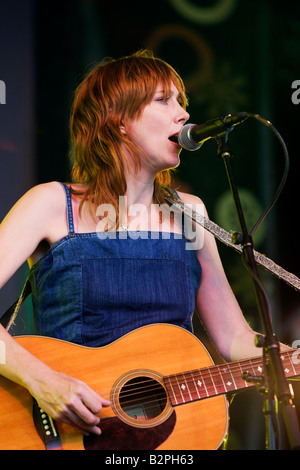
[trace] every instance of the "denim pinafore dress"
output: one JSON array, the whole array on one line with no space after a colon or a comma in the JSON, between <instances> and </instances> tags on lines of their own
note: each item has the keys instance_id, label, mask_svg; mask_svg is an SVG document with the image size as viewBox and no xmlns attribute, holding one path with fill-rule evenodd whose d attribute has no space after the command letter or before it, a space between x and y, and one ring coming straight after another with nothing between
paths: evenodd
<instances>
[{"instance_id":1,"label":"denim pinafore dress","mask_svg":"<svg viewBox=\"0 0 300 470\"><path fill-rule=\"evenodd\" d=\"M187 248L188 240L182 235L163 232L102 232L100 237L98 233L75 233L71 196L68 186L63 184L66 194L68 229L68 235L56 242L42 258L32 267L29 278L31 283L35 334L53 337L91 347L99 347L110 343L131 331L142 326L155 323L168 323L180 326L192 332L192 317L195 306L195 299L201 277L201 267L194 250Z\"/></svg>"}]
</instances>

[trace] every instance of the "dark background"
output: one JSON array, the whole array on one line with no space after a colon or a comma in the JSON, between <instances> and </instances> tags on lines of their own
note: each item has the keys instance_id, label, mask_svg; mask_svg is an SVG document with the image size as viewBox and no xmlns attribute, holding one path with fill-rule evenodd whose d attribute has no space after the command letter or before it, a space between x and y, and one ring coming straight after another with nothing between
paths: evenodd
<instances>
[{"instance_id":1,"label":"dark background","mask_svg":"<svg viewBox=\"0 0 300 470\"><path fill-rule=\"evenodd\" d=\"M164 0L117 2L94 0L18 0L0 0L0 79L6 83L6 103L0 105L0 166L1 192L0 215L2 219L15 201L32 185L52 180L67 181L70 173L68 119L74 89L90 66L107 56L118 57L149 47L160 57L173 65L185 81L189 97L191 121L199 124L211 118L241 111L257 113L272 122L283 138L289 151L290 169L287 182L279 200L254 237L256 249L271 258L286 270L299 276L297 232L299 171L298 142L300 107L292 103L292 83L300 78L300 5L298 1L244 0ZM232 166L243 204L247 222L251 228L273 196L283 174L284 156L279 141L270 130L254 119L249 119L229 134L233 153ZM196 153L182 151L182 163L177 172L176 183L179 189L190 191L203 199L213 220L227 230L238 229L223 162L219 160L215 141L210 140ZM264 425L261 410L261 399L256 389L238 394L232 404L229 449L264 449ZM291 343L300 339L299 293L271 275L262 271L262 278L270 297L274 330L281 340ZM230 249L218 244L229 280L248 320L255 329L262 330L251 283L238 255ZM3 290L0 302L2 313L13 302L20 292L28 268L23 266ZM30 331L30 303L27 302L17 324L17 334ZM206 342L201 326L195 322L196 333ZM298 391L295 385L297 410Z\"/></svg>"}]
</instances>

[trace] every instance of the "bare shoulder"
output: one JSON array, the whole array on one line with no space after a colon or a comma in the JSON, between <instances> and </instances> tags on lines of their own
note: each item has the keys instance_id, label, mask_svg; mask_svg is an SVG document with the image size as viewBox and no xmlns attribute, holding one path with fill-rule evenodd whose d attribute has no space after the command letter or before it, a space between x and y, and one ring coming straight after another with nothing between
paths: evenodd
<instances>
[{"instance_id":1,"label":"bare shoulder","mask_svg":"<svg viewBox=\"0 0 300 470\"><path fill-rule=\"evenodd\" d=\"M27 198L28 210L27 215L28 219L32 217L35 221L36 226L43 226L46 231L44 234L46 238L50 238L51 241L61 235L62 225L64 231L66 216L66 197L64 189L60 183L53 181L54 182L45 183L35 186L29 190L25 197L25 201ZM59 233L56 235L57 230Z\"/></svg>"},{"instance_id":2,"label":"bare shoulder","mask_svg":"<svg viewBox=\"0 0 300 470\"><path fill-rule=\"evenodd\" d=\"M199 223L195 225L198 236L201 241L199 250L197 250L198 256L203 264L207 259L211 265L212 259L216 260L219 264L219 256L216 243L214 236ZM190 205L191 209L195 210L199 214L207 219L208 219L207 211L204 203L202 199L196 196L191 194L178 192L179 196L184 203Z\"/></svg>"},{"instance_id":3,"label":"bare shoulder","mask_svg":"<svg viewBox=\"0 0 300 470\"><path fill-rule=\"evenodd\" d=\"M188 203L203 203L201 199L199 197L192 194L182 192L178 191L177 192L177 193L179 197L183 202Z\"/></svg>"},{"instance_id":4,"label":"bare shoulder","mask_svg":"<svg viewBox=\"0 0 300 470\"><path fill-rule=\"evenodd\" d=\"M60 214L64 213L66 206L66 199L63 187L60 183L54 181L52 182L40 184L33 187L26 192L17 203L15 207L16 211L22 211L28 221L32 218L34 218L36 224L40 220L43 224L45 221L45 217L49 221Z\"/></svg>"},{"instance_id":5,"label":"bare shoulder","mask_svg":"<svg viewBox=\"0 0 300 470\"><path fill-rule=\"evenodd\" d=\"M197 205L199 210L201 209L201 212L204 212L205 217L207 215L207 211L206 210L205 205L202 199L197 196L188 193L180 192L179 191L177 192L179 197L183 202L183 203L191 205L194 210L197 210Z\"/></svg>"},{"instance_id":6,"label":"bare shoulder","mask_svg":"<svg viewBox=\"0 0 300 470\"><path fill-rule=\"evenodd\" d=\"M1 267L0 286L19 268L19 266L34 254L42 241L46 241L50 245L67 234L66 207L64 191L61 185L56 182L52 182L35 186L29 190L20 198L9 212L0 225L0 263Z\"/></svg>"},{"instance_id":7,"label":"bare shoulder","mask_svg":"<svg viewBox=\"0 0 300 470\"><path fill-rule=\"evenodd\" d=\"M65 225L66 201L63 186L57 182L50 182L37 185L28 190L17 202L2 223L3 228L7 227L7 229L13 231L16 226L23 226L23 232L30 234L33 229L37 237L53 240L58 236L60 236L61 232L65 227L61 227ZM59 231L57 235L55 233Z\"/></svg>"},{"instance_id":8,"label":"bare shoulder","mask_svg":"<svg viewBox=\"0 0 300 470\"><path fill-rule=\"evenodd\" d=\"M23 223L25 218L29 222L35 219L42 219L47 213L48 217L58 209L62 205L63 197L63 189L59 183L55 182L51 182L34 186L25 193L14 205L7 215L2 224L8 220L12 220L16 217L21 217Z\"/></svg>"},{"instance_id":9,"label":"bare shoulder","mask_svg":"<svg viewBox=\"0 0 300 470\"><path fill-rule=\"evenodd\" d=\"M35 202L38 204L46 204L48 209L57 205L61 204L62 200L64 196L64 191L62 185L55 181L51 181L53 182L44 183L37 185L33 187L29 190L25 194L22 199L24 200L28 200L28 202Z\"/></svg>"}]
</instances>

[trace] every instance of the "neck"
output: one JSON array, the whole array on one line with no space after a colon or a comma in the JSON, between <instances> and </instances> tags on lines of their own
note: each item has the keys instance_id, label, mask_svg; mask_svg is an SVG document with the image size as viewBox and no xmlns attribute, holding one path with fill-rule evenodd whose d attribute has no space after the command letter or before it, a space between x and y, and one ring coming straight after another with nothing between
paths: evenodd
<instances>
[{"instance_id":1,"label":"neck","mask_svg":"<svg viewBox=\"0 0 300 470\"><path fill-rule=\"evenodd\" d=\"M127 230L130 228L131 224L139 222L139 227L145 224L148 226L149 222L149 214L151 214L151 205L153 202L154 178L146 177L139 172L138 174L127 174L126 179L127 189L125 195L125 205L122 209L120 215L120 224L123 230Z\"/></svg>"},{"instance_id":2,"label":"neck","mask_svg":"<svg viewBox=\"0 0 300 470\"><path fill-rule=\"evenodd\" d=\"M142 204L149 208L153 200L154 182L155 178L144 177L140 173L136 175L130 174L126 176L126 180L127 188L126 193L128 208L132 205L137 204Z\"/></svg>"}]
</instances>

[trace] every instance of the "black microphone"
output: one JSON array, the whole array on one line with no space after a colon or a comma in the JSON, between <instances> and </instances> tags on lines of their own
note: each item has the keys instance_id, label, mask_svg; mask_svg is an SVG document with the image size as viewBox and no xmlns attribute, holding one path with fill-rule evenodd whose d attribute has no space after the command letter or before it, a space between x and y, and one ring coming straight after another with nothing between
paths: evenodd
<instances>
[{"instance_id":1,"label":"black microphone","mask_svg":"<svg viewBox=\"0 0 300 470\"><path fill-rule=\"evenodd\" d=\"M206 140L222 135L232 130L234 126L241 123L246 120L250 115L246 112L242 112L232 115L230 114L225 117L218 117L199 125L189 124L184 125L177 137L178 142L182 148L192 151L199 149Z\"/></svg>"}]
</instances>

